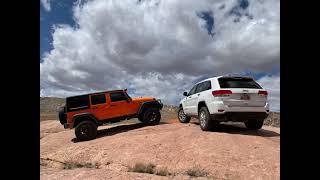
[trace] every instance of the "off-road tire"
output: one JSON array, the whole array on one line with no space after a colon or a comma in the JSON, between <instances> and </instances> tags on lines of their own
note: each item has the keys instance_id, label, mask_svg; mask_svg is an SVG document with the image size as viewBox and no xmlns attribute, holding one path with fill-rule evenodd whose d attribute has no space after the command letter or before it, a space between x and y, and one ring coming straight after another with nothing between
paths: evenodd
<instances>
[{"instance_id":1,"label":"off-road tire","mask_svg":"<svg viewBox=\"0 0 320 180\"><path fill-rule=\"evenodd\" d=\"M90 121L82 121L76 126L75 130L75 134L77 138L81 141L85 141L94 139L95 137L96 139L97 131L97 126L94 122Z\"/></svg>"},{"instance_id":2,"label":"off-road tire","mask_svg":"<svg viewBox=\"0 0 320 180\"><path fill-rule=\"evenodd\" d=\"M142 122L146 125L149 126L156 125L160 123L161 118L161 114L159 110L160 109L153 108L151 108L144 111L143 116Z\"/></svg>"},{"instance_id":3,"label":"off-road tire","mask_svg":"<svg viewBox=\"0 0 320 180\"><path fill-rule=\"evenodd\" d=\"M185 115L182 107L179 107L177 115L178 115L178 120L182 123L189 123L191 118L192 117L189 117Z\"/></svg>"},{"instance_id":4,"label":"off-road tire","mask_svg":"<svg viewBox=\"0 0 320 180\"><path fill-rule=\"evenodd\" d=\"M200 128L204 131L209 131L212 127L213 122L211 121L214 121L210 118L210 114L207 108L208 107L201 107L200 111L199 112L199 120Z\"/></svg>"},{"instance_id":5,"label":"off-road tire","mask_svg":"<svg viewBox=\"0 0 320 180\"><path fill-rule=\"evenodd\" d=\"M142 113L137 116L139 117L137 117L140 122L143 122L143 117L144 113Z\"/></svg>"},{"instance_id":6,"label":"off-road tire","mask_svg":"<svg viewBox=\"0 0 320 180\"><path fill-rule=\"evenodd\" d=\"M249 120L244 122L246 127L251 130L257 130L262 128L264 121L264 119L255 119L253 120Z\"/></svg>"}]
</instances>

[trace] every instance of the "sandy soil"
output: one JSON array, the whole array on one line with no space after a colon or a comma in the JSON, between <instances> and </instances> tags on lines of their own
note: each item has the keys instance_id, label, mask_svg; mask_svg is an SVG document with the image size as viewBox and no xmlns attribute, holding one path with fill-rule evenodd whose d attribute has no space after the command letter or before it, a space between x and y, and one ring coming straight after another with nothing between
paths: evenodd
<instances>
[{"instance_id":1,"label":"sandy soil","mask_svg":"<svg viewBox=\"0 0 320 180\"><path fill-rule=\"evenodd\" d=\"M201 177L197 179L253 179L257 180L262 179L280 179L280 128L265 126L260 131L249 131L241 124L221 124L215 130L208 132L203 132L196 122L185 124L178 123L176 119L171 119L165 123L155 126L145 127L138 123L121 125L103 126L99 128L98 137L94 140L83 142L78 142L74 134L74 130L64 130L62 125L57 121L44 121L40 122L40 158L41 179L160 179L189 179L192 178L185 173L190 169L199 168L208 173L207 177ZM128 172L128 168L133 166L136 162L151 163L156 164L156 168L166 167L172 175L166 177L149 174ZM65 162L89 163L97 164L97 168L78 168L67 170L63 168Z\"/></svg>"}]
</instances>

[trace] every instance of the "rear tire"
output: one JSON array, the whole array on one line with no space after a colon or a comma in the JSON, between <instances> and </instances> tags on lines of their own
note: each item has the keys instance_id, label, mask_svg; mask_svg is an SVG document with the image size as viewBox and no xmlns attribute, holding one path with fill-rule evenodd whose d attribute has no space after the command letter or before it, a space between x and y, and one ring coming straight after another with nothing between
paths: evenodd
<instances>
[{"instance_id":1,"label":"rear tire","mask_svg":"<svg viewBox=\"0 0 320 180\"><path fill-rule=\"evenodd\" d=\"M200 111L199 112L199 119L200 127L203 131L207 131L210 130L213 123L210 117L209 111L208 111L207 107L201 107Z\"/></svg>"},{"instance_id":2,"label":"rear tire","mask_svg":"<svg viewBox=\"0 0 320 180\"><path fill-rule=\"evenodd\" d=\"M159 110L160 109L151 108L144 111L143 118L142 122L146 125L148 126L157 125L160 123L161 118L161 114Z\"/></svg>"},{"instance_id":3,"label":"rear tire","mask_svg":"<svg viewBox=\"0 0 320 180\"><path fill-rule=\"evenodd\" d=\"M264 119L260 119L256 120L256 119L254 120L249 120L244 122L246 127L251 130L256 130L261 129L263 125Z\"/></svg>"},{"instance_id":4,"label":"rear tire","mask_svg":"<svg viewBox=\"0 0 320 180\"><path fill-rule=\"evenodd\" d=\"M94 122L90 121L83 121L79 123L75 129L75 134L77 138L81 141L85 141L90 140L95 138L97 134L97 126Z\"/></svg>"},{"instance_id":5,"label":"rear tire","mask_svg":"<svg viewBox=\"0 0 320 180\"><path fill-rule=\"evenodd\" d=\"M185 115L185 114L182 107L179 107L178 114L177 112L178 116L178 120L182 123L189 123L191 118Z\"/></svg>"}]
</instances>

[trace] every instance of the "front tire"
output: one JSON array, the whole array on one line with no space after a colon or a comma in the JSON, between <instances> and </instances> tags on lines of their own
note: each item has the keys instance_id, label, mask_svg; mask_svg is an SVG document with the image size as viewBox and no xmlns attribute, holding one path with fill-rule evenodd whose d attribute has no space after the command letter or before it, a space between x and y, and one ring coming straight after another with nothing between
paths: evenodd
<instances>
[{"instance_id":1,"label":"front tire","mask_svg":"<svg viewBox=\"0 0 320 180\"><path fill-rule=\"evenodd\" d=\"M246 127L251 130L256 130L261 129L263 125L264 119L259 119L257 120L249 120L244 122Z\"/></svg>"},{"instance_id":2,"label":"front tire","mask_svg":"<svg viewBox=\"0 0 320 180\"><path fill-rule=\"evenodd\" d=\"M185 115L185 114L182 107L179 107L178 114L178 118L181 123L189 123L191 118Z\"/></svg>"},{"instance_id":3,"label":"front tire","mask_svg":"<svg viewBox=\"0 0 320 180\"><path fill-rule=\"evenodd\" d=\"M75 134L77 138L81 141L85 141L90 140L95 138L97 134L97 126L94 122L90 121L83 121L79 123L75 129Z\"/></svg>"},{"instance_id":4,"label":"front tire","mask_svg":"<svg viewBox=\"0 0 320 180\"><path fill-rule=\"evenodd\" d=\"M210 130L210 129L212 125L212 121L210 117L209 111L208 111L207 107L202 107L199 112L199 119L200 127L203 131L207 131Z\"/></svg>"},{"instance_id":5,"label":"front tire","mask_svg":"<svg viewBox=\"0 0 320 180\"><path fill-rule=\"evenodd\" d=\"M161 118L161 114L159 110L154 108L149 108L151 109L146 110L143 115L143 119L142 122L146 125L148 126L157 125L160 123Z\"/></svg>"},{"instance_id":6,"label":"front tire","mask_svg":"<svg viewBox=\"0 0 320 180\"><path fill-rule=\"evenodd\" d=\"M143 123L143 116L144 118L143 114L139 114L141 115L137 115L139 116L137 117L139 121Z\"/></svg>"}]
</instances>

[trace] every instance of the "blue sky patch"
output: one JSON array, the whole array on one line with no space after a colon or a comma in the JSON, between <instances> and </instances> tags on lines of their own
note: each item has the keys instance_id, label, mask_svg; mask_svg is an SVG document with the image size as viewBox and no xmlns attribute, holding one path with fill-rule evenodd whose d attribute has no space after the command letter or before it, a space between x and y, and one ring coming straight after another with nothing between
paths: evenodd
<instances>
[{"instance_id":1,"label":"blue sky patch","mask_svg":"<svg viewBox=\"0 0 320 180\"><path fill-rule=\"evenodd\" d=\"M209 35L213 36L214 34L213 29L214 31L214 18L213 13L210 9L209 11L204 11L196 13L199 18L203 19L206 23L205 29L206 28L208 32L208 36Z\"/></svg>"},{"instance_id":2,"label":"blue sky patch","mask_svg":"<svg viewBox=\"0 0 320 180\"><path fill-rule=\"evenodd\" d=\"M245 16L249 19L253 19L253 16L247 12L247 10L249 6L250 5L248 0L238 0L236 4L231 10L229 13L230 15L235 16L234 23L239 22L241 17L244 16Z\"/></svg>"},{"instance_id":3,"label":"blue sky patch","mask_svg":"<svg viewBox=\"0 0 320 180\"><path fill-rule=\"evenodd\" d=\"M67 1L51 1L51 9L50 11L46 11L44 7L40 4L40 62L42 62L42 56L43 56L45 52L49 52L53 49L52 42L53 25L58 24L67 24L71 26L75 26L75 22L73 18L73 15L72 8L76 0L69 0Z\"/></svg>"}]
</instances>

